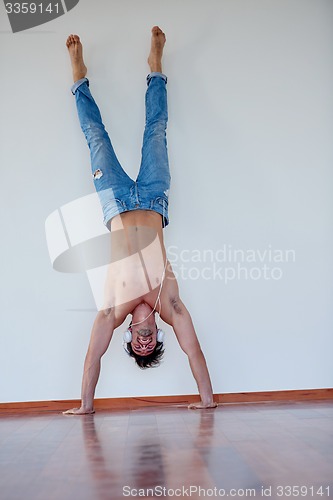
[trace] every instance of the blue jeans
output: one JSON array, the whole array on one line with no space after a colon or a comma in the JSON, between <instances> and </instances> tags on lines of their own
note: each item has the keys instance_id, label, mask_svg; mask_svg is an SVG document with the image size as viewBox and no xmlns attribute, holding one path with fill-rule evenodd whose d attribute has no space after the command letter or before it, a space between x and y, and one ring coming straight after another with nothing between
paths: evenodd
<instances>
[{"instance_id":1,"label":"blue jeans","mask_svg":"<svg viewBox=\"0 0 333 500\"><path fill-rule=\"evenodd\" d=\"M170 185L170 176L167 149L166 130L168 117L167 104L167 93L166 89L167 77L161 73L152 73L147 76L147 89L145 98L146 110L146 120L143 140L141 164L136 181L132 180L123 169L117 158L108 135L102 122L101 114L89 88L89 81L86 77L77 81L70 89L75 96L79 120L90 150L91 166L95 188L98 193L103 212L104 223L110 231L110 223L112 218L123 212L135 210L152 210L162 215L162 228L169 224L168 209L168 197Z\"/></svg>"}]
</instances>

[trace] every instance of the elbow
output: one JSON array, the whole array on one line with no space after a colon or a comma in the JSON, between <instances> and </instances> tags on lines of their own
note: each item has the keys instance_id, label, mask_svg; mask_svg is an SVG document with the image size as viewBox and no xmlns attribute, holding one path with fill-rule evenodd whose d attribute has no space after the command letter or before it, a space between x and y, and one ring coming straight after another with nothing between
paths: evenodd
<instances>
[{"instance_id":1,"label":"elbow","mask_svg":"<svg viewBox=\"0 0 333 500\"><path fill-rule=\"evenodd\" d=\"M190 361L195 360L202 358L204 356L200 346L199 342L196 342L196 345L186 346L182 347L182 349L188 357Z\"/></svg>"}]
</instances>

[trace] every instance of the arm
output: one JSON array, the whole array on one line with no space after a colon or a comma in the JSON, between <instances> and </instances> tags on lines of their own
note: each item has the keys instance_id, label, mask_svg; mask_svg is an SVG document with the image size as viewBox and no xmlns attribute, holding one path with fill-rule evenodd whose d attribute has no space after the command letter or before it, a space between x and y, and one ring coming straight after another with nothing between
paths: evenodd
<instances>
[{"instance_id":1,"label":"arm","mask_svg":"<svg viewBox=\"0 0 333 500\"><path fill-rule=\"evenodd\" d=\"M172 311L171 315L172 319L172 325L181 348L187 354L192 373L196 381L201 398L201 402L193 404L189 406L190 409L205 408L215 408L217 405L213 400L212 386L205 358L196 335L192 320L190 315L186 308L179 298L178 298L171 301L172 305Z\"/></svg>"},{"instance_id":2,"label":"arm","mask_svg":"<svg viewBox=\"0 0 333 500\"><path fill-rule=\"evenodd\" d=\"M107 310L103 311L99 311L96 318L93 326L89 345L85 360L82 383L81 398L81 408L74 408L62 413L67 414L76 414L78 415L90 413L94 413L93 404L95 390L99 376L101 363L101 358L106 351L110 343L113 333L115 327L114 312L113 310Z\"/></svg>"}]
</instances>

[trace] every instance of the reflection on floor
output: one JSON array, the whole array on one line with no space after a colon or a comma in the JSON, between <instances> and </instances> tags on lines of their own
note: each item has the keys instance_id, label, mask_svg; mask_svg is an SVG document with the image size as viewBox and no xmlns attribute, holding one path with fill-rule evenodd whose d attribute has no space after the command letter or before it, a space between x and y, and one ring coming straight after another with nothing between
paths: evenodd
<instances>
[{"instance_id":1,"label":"reflection on floor","mask_svg":"<svg viewBox=\"0 0 333 500\"><path fill-rule=\"evenodd\" d=\"M300 498L323 499L333 497L333 401L295 402L220 405L216 410L195 411L182 407L136 409L131 411L103 412L85 416L65 416L53 413L24 415L20 414L4 415L0 417L0 499L45 500L60 499L101 500L131 497L180 498L228 497L239 498Z\"/></svg>"}]
</instances>

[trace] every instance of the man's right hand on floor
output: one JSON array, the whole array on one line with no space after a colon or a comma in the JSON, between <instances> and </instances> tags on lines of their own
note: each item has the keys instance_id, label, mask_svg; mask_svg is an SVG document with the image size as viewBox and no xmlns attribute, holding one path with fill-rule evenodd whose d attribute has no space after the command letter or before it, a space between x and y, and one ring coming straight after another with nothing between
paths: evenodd
<instances>
[{"instance_id":1,"label":"man's right hand on floor","mask_svg":"<svg viewBox=\"0 0 333 500\"><path fill-rule=\"evenodd\" d=\"M85 409L81 407L80 408L76 408L70 409L66 411L62 412L65 415L78 415L91 414L95 413L95 410L91 409Z\"/></svg>"}]
</instances>

